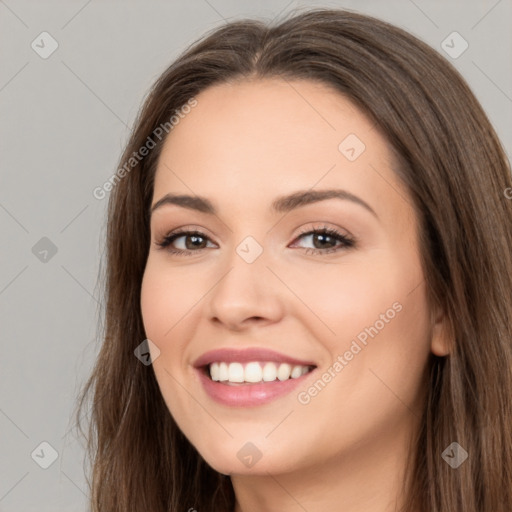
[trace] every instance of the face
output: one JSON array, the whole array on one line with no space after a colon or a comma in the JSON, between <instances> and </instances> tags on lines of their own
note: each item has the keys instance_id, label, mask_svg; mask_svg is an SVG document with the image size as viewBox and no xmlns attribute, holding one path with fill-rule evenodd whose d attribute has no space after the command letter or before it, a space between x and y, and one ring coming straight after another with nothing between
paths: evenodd
<instances>
[{"instance_id":1,"label":"face","mask_svg":"<svg viewBox=\"0 0 512 512\"><path fill-rule=\"evenodd\" d=\"M441 355L445 349L429 311L418 243L418 225L409 196L394 173L391 149L374 125L346 98L324 85L307 81L288 82L272 79L212 86L197 96L198 105L173 128L164 144L155 176L150 249L142 284L141 306L146 336L152 341L153 371L170 412L184 434L213 468L226 475L289 472L335 460L392 440L410 430L424 390L424 370L431 351Z\"/></svg>"}]
</instances>

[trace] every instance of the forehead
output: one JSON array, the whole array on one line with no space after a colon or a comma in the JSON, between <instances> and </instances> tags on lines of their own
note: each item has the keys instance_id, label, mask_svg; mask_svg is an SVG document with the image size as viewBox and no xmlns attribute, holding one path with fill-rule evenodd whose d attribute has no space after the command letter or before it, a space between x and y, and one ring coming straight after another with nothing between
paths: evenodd
<instances>
[{"instance_id":1,"label":"forehead","mask_svg":"<svg viewBox=\"0 0 512 512\"><path fill-rule=\"evenodd\" d=\"M241 145L247 160L282 157L281 151L292 157L288 150L292 148L303 156L327 152L338 155L338 145L348 133L356 134L361 138L375 127L353 104L348 98L324 84L305 80L291 82L280 79L261 79L218 84L204 90L196 97L198 104L173 129L165 142L164 153L189 153L199 157L198 148L203 153L207 152L217 159L229 156L238 156L237 147ZM267 149L263 155L260 147Z\"/></svg>"},{"instance_id":2,"label":"forehead","mask_svg":"<svg viewBox=\"0 0 512 512\"><path fill-rule=\"evenodd\" d=\"M295 189L342 187L376 202L388 196L390 203L388 207L396 210L397 190L400 186L393 170L393 153L373 122L366 116L346 97L325 84L303 80L266 79L219 84L208 88L196 96L197 105L176 124L166 139L157 167L154 189L154 200L168 192L213 196L222 202L246 195L263 199L290 192Z\"/></svg>"}]
</instances>

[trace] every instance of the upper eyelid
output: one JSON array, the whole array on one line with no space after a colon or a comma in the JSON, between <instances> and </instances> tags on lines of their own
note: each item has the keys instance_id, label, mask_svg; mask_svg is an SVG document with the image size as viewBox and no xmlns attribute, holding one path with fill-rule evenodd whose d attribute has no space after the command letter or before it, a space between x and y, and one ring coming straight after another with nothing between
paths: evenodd
<instances>
[{"instance_id":1,"label":"upper eyelid","mask_svg":"<svg viewBox=\"0 0 512 512\"><path fill-rule=\"evenodd\" d=\"M295 235L294 239L299 236L312 230L333 229L339 232L341 235L351 239L356 238L347 229L337 225L331 221L327 220L312 221L313 225L305 231L301 231ZM176 231L197 231L202 232L208 236L213 241L214 238L218 238L220 242L225 243L226 241L223 237L223 235L216 235L215 237L210 233L208 229L196 224L190 223L192 224L186 224L171 231L162 234L160 237L167 237L172 235ZM159 229L151 227L151 231L159 231ZM228 230L232 233L232 231L228 226ZM318 224L322 224L319 227ZM153 226L152 221L151 224Z\"/></svg>"},{"instance_id":2,"label":"upper eyelid","mask_svg":"<svg viewBox=\"0 0 512 512\"><path fill-rule=\"evenodd\" d=\"M166 231L162 234L162 238L170 237L176 235L185 235L189 234L198 233L207 237L213 241L213 238L206 229L198 226L192 225L187 225L180 227L170 231Z\"/></svg>"},{"instance_id":3,"label":"upper eyelid","mask_svg":"<svg viewBox=\"0 0 512 512\"><path fill-rule=\"evenodd\" d=\"M199 227L194 227L194 225L182 227L163 233L162 237L170 237L176 235L184 235L196 233L207 236L211 240L213 241L213 237L209 234L205 228ZM312 226L308 228L302 228L298 233L294 235L294 239L302 235L310 234L315 231L317 232L329 230L335 231L339 233L340 235L352 238L352 235L346 230L338 227L334 227L326 225L320 226Z\"/></svg>"}]
</instances>

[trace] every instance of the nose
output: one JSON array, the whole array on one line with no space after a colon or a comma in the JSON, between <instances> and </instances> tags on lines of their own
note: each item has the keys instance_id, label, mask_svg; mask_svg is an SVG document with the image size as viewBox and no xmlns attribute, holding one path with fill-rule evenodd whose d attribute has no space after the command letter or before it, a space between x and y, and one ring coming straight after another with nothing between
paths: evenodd
<instances>
[{"instance_id":1,"label":"nose","mask_svg":"<svg viewBox=\"0 0 512 512\"><path fill-rule=\"evenodd\" d=\"M228 262L229 268L213 288L209 295L209 315L212 322L220 324L233 331L239 331L249 328L254 325L265 325L279 321L284 313L284 304L285 296L282 284L267 267L267 262L263 254L255 262L247 263L234 251L234 255Z\"/></svg>"}]
</instances>

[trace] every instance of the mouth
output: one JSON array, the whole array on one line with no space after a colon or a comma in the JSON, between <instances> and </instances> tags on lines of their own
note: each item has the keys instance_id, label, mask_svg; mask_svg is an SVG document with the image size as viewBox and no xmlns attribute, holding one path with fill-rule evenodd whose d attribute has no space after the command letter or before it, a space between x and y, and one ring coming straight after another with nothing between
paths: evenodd
<instances>
[{"instance_id":1,"label":"mouth","mask_svg":"<svg viewBox=\"0 0 512 512\"><path fill-rule=\"evenodd\" d=\"M194 366L206 395L218 403L232 407L248 407L266 404L276 399L290 394L294 388L305 382L316 369L317 365L310 361L296 359L267 349L251 348L245 350L235 349L218 349L204 354L195 361Z\"/></svg>"},{"instance_id":2,"label":"mouth","mask_svg":"<svg viewBox=\"0 0 512 512\"><path fill-rule=\"evenodd\" d=\"M201 368L205 375L213 381L229 385L238 386L248 384L254 384L279 381L283 382L292 379L297 379L311 372L317 366L311 365L293 365L285 362L279 363L271 361L229 362L224 361L216 361Z\"/></svg>"}]
</instances>

